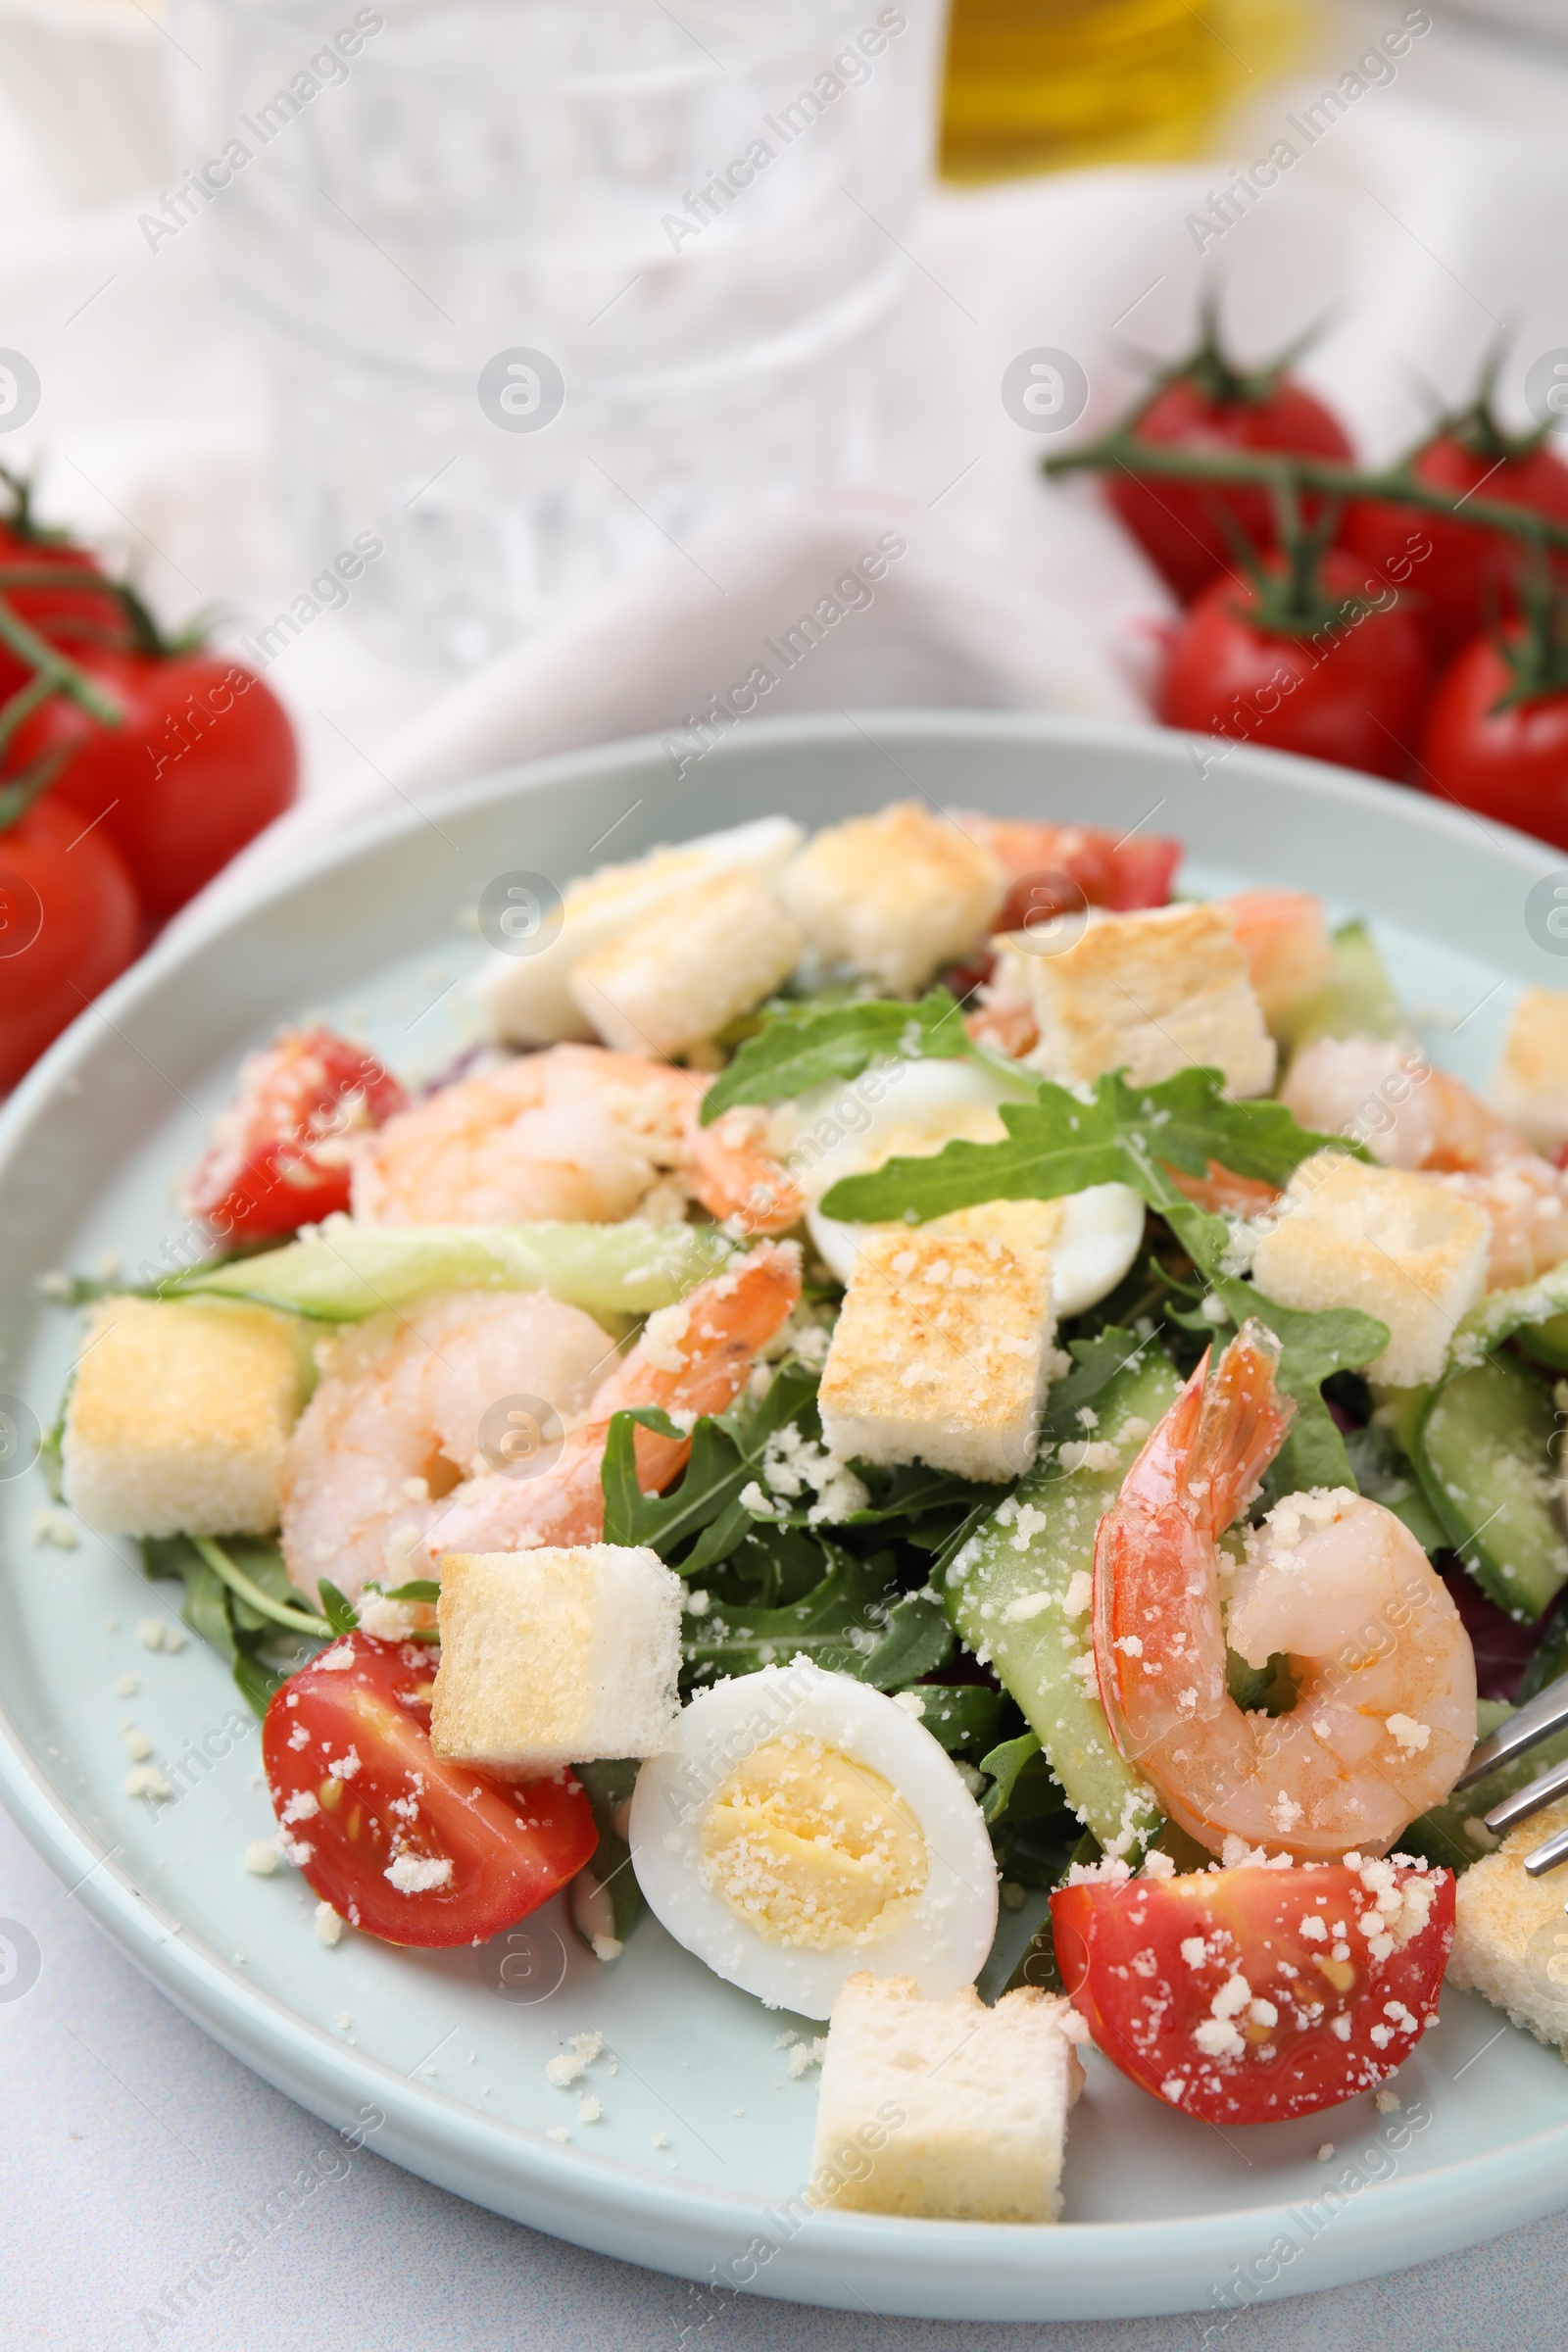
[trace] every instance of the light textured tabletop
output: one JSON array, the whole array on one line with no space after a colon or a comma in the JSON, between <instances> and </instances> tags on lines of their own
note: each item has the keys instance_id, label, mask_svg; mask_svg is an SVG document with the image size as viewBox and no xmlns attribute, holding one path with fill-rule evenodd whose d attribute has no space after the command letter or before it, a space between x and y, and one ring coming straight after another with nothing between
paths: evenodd
<instances>
[{"instance_id":1,"label":"light textured tabletop","mask_svg":"<svg viewBox=\"0 0 1568 2352\"><path fill-rule=\"evenodd\" d=\"M0 2205L0 2340L10 2352L126 2352L153 2343L184 2352L270 2352L305 2343L316 2352L836 2352L839 2347L943 2352L1027 2344L1074 2352L1208 2352L1201 2316L1019 2327L926 2325L713 2294L554 2241L429 2186L366 2150L313 2165L325 2136L317 2122L212 2044L122 1958L0 1814L0 1919L26 1927L41 1952L36 1981L18 1998L0 1997L0 2068L5 2114ZM1232 2324L1226 2352L1557 2352L1568 2339L1568 2214L1415 2271L1253 2311ZM237 2237L250 2250L215 2285L199 2287L192 2272Z\"/></svg>"}]
</instances>

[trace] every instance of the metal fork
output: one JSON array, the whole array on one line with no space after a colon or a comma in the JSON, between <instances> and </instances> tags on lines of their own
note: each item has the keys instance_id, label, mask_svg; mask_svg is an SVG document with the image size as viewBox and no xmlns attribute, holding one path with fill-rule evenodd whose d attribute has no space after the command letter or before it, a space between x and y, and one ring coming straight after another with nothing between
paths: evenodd
<instances>
[{"instance_id":1,"label":"metal fork","mask_svg":"<svg viewBox=\"0 0 1568 2352\"><path fill-rule=\"evenodd\" d=\"M1562 1676L1525 1705L1475 1749L1469 1764L1455 1785L1455 1794L1513 1758L1524 1753L1568 1725L1568 1675ZM1568 1764L1565 1760L1501 1800L1483 1817L1488 1830L1499 1835L1568 1792ZM1568 1830L1561 1831L1523 1857L1526 1872L1536 1878L1568 1861Z\"/></svg>"}]
</instances>

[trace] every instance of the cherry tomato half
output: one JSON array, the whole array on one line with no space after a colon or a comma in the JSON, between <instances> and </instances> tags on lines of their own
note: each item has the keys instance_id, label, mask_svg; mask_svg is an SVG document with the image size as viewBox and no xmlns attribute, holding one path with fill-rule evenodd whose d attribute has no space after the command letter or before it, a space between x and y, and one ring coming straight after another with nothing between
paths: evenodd
<instances>
[{"instance_id":1,"label":"cherry tomato half","mask_svg":"<svg viewBox=\"0 0 1568 2352\"><path fill-rule=\"evenodd\" d=\"M568 1774L527 1784L505 1784L436 1757L428 1729L435 1657L417 1643L392 1644L356 1632L340 1640L275 1691L263 1726L263 1765L287 1852L316 1893L358 1929L393 1943L431 1947L482 1941L528 1914L568 1882L593 1854L598 1838L587 1798Z\"/></svg>"},{"instance_id":2,"label":"cherry tomato half","mask_svg":"<svg viewBox=\"0 0 1568 2352\"><path fill-rule=\"evenodd\" d=\"M1353 456L1349 440L1333 412L1290 376L1280 375L1227 397L1188 373L1168 380L1135 421L1136 436L1153 444L1204 453L1282 451L1347 462ZM1107 480L1106 493L1113 508L1176 594L1188 603L1218 573L1234 570L1238 552L1224 519L1228 515L1258 553L1272 550L1277 542L1274 509L1267 491L1120 473ZM1302 512L1310 518L1313 503L1305 501Z\"/></svg>"},{"instance_id":3,"label":"cherry tomato half","mask_svg":"<svg viewBox=\"0 0 1568 2352\"><path fill-rule=\"evenodd\" d=\"M0 1090L16 1083L46 1047L138 954L142 925L135 893L122 861L99 829L85 833L80 813L46 795L0 834Z\"/></svg>"},{"instance_id":4,"label":"cherry tomato half","mask_svg":"<svg viewBox=\"0 0 1568 2352\"><path fill-rule=\"evenodd\" d=\"M1241 1867L1173 1878L1077 1886L1051 1896L1053 1928L1060 1977L1103 2054L1141 2086L1186 2113L1216 2124L1269 2122L1321 2111L1380 2083L1396 2071L1436 2017L1438 1996L1454 1934L1454 1879L1447 1871L1375 1862L1362 1866Z\"/></svg>"},{"instance_id":5,"label":"cherry tomato half","mask_svg":"<svg viewBox=\"0 0 1568 2352\"><path fill-rule=\"evenodd\" d=\"M1394 590L1353 560L1332 552L1323 560L1323 587L1335 599L1362 595L1376 600L1379 608L1324 625L1309 637L1280 634L1257 623L1259 593L1253 582L1220 578L1202 593L1175 636L1163 684L1159 715L1170 725L1248 741L1385 776L1399 776L1415 757L1417 726L1432 673L1420 626Z\"/></svg>"},{"instance_id":6,"label":"cherry tomato half","mask_svg":"<svg viewBox=\"0 0 1568 2352\"><path fill-rule=\"evenodd\" d=\"M219 1141L194 1171L189 1205L222 1236L244 1240L281 1235L350 1207L350 1135L378 1125L408 1104L405 1089L368 1051L322 1028L282 1032L269 1049L247 1057L242 1066L240 1094L218 1121Z\"/></svg>"},{"instance_id":7,"label":"cherry tomato half","mask_svg":"<svg viewBox=\"0 0 1568 2352\"><path fill-rule=\"evenodd\" d=\"M1513 687L1515 678L1500 645L1483 637L1465 649L1444 676L1428 710L1417 781L1436 796L1502 821L1541 840L1568 850L1568 690L1498 708Z\"/></svg>"},{"instance_id":8,"label":"cherry tomato half","mask_svg":"<svg viewBox=\"0 0 1568 2352\"><path fill-rule=\"evenodd\" d=\"M259 676L220 655L198 652L162 656L110 647L72 646L70 655L122 710L122 723L112 729L64 694L56 694L19 727L8 749L8 766L16 772L51 750L63 748L72 755L50 792L106 831L126 861L148 914L161 922L187 901L295 798L298 760L292 729L283 708Z\"/></svg>"},{"instance_id":9,"label":"cherry tomato half","mask_svg":"<svg viewBox=\"0 0 1568 2352\"><path fill-rule=\"evenodd\" d=\"M1402 552L1429 546L1430 553L1418 558L1411 575L1417 612L1440 663L1485 627L1513 612L1521 555L1520 541L1426 511L1390 502L1361 501L1348 508L1341 535L1343 543L1379 571L1397 565ZM1410 470L1431 487L1532 510L1568 524L1568 467L1544 445L1502 459L1489 442L1478 445L1452 431L1438 435L1416 455Z\"/></svg>"}]
</instances>

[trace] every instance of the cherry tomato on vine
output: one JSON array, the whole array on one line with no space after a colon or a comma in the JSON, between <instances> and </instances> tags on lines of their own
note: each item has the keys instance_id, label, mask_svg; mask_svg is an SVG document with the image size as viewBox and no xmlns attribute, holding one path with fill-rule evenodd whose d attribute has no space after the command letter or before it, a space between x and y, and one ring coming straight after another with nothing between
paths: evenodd
<instances>
[{"instance_id":1,"label":"cherry tomato on vine","mask_svg":"<svg viewBox=\"0 0 1568 2352\"><path fill-rule=\"evenodd\" d=\"M1279 366L1247 373L1222 358L1211 325L1198 354L1167 374L1132 425L1137 438L1173 449L1219 454L1284 452L1345 462L1352 460L1352 447L1340 421L1328 407ZM1120 472L1107 478L1106 492L1112 507L1182 602L1191 602L1215 575L1237 567L1236 525L1253 550L1264 553L1277 545L1276 515L1268 492Z\"/></svg>"},{"instance_id":2,"label":"cherry tomato on vine","mask_svg":"<svg viewBox=\"0 0 1568 2352\"><path fill-rule=\"evenodd\" d=\"M1441 663L1479 632L1516 610L1522 542L1426 510L1387 501L1360 501L1347 510L1341 542L1381 571L1413 537L1425 538L1432 552L1415 566L1411 582L1419 600L1415 608ZM1568 525L1568 468L1538 436L1517 441L1498 430L1485 403L1432 438L1409 462L1417 480L1459 497L1468 494L1533 511Z\"/></svg>"},{"instance_id":3,"label":"cherry tomato on vine","mask_svg":"<svg viewBox=\"0 0 1568 2352\"><path fill-rule=\"evenodd\" d=\"M357 1632L343 1638L273 1692L263 1727L263 1763L286 1851L316 1894L362 1931L397 1944L435 1947L479 1942L529 1914L574 1876L596 1849L597 1834L588 1800L569 1774L519 1785L492 1780L436 1756L428 1734L435 1657L417 1643L392 1644Z\"/></svg>"},{"instance_id":4,"label":"cherry tomato on vine","mask_svg":"<svg viewBox=\"0 0 1568 2352\"><path fill-rule=\"evenodd\" d=\"M1414 756L1420 713L1432 680L1430 661L1420 626L1396 591L1352 560L1332 550L1321 562L1321 593L1303 609L1286 596L1286 566L1274 559L1260 583L1220 577L1203 592L1175 634L1162 686L1159 714L1167 725L1240 739L1385 776L1401 775Z\"/></svg>"},{"instance_id":5,"label":"cherry tomato on vine","mask_svg":"<svg viewBox=\"0 0 1568 2352\"><path fill-rule=\"evenodd\" d=\"M219 653L73 646L70 657L123 713L119 727L109 727L64 694L56 694L21 723L8 748L8 767L15 771L57 750L70 755L49 794L99 824L124 858L149 916L160 922L180 906L295 798L298 762L293 731L281 705L259 676Z\"/></svg>"},{"instance_id":6,"label":"cherry tomato on vine","mask_svg":"<svg viewBox=\"0 0 1568 2352\"><path fill-rule=\"evenodd\" d=\"M0 832L0 1089L15 1084L38 1055L104 987L131 962L139 950L142 922L133 885L117 851L96 832L83 835L80 813L45 796Z\"/></svg>"},{"instance_id":7,"label":"cherry tomato on vine","mask_svg":"<svg viewBox=\"0 0 1568 2352\"><path fill-rule=\"evenodd\" d=\"M0 520L0 593L14 613L52 645L73 656L86 643L124 645L130 635L124 610L91 552L29 526L24 508L8 520ZM28 683L34 672L10 646L0 641L0 704ZM55 573L54 580L7 578L3 574L40 573Z\"/></svg>"},{"instance_id":8,"label":"cherry tomato on vine","mask_svg":"<svg viewBox=\"0 0 1568 2352\"><path fill-rule=\"evenodd\" d=\"M1552 689L1519 698L1519 633L1500 640L1481 637L1462 652L1444 676L1428 710L1416 780L1431 793L1568 850L1568 675Z\"/></svg>"},{"instance_id":9,"label":"cherry tomato on vine","mask_svg":"<svg viewBox=\"0 0 1568 2352\"><path fill-rule=\"evenodd\" d=\"M1219 2125L1266 2122L1322 2111L1383 2082L1403 2062L1432 2022L1454 1932L1455 1898L1451 1872L1375 1863L1275 1869L1254 1864L1183 1877L1072 1886L1051 1896L1054 1950L1062 1981L1103 2055L1144 2088L1183 2112Z\"/></svg>"},{"instance_id":10,"label":"cherry tomato on vine","mask_svg":"<svg viewBox=\"0 0 1568 2352\"><path fill-rule=\"evenodd\" d=\"M404 1088L368 1050L323 1029L281 1032L269 1049L245 1058L239 1095L218 1120L218 1141L198 1166L190 1187L191 1208L224 1237L242 1241L284 1234L350 1207L350 1135L379 1125L409 1102Z\"/></svg>"}]
</instances>

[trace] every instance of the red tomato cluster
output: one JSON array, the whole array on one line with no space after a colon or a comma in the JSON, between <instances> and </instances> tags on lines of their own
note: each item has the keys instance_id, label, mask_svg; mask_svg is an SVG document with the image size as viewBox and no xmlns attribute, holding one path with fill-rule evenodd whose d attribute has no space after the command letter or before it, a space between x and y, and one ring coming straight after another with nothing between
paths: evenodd
<instances>
[{"instance_id":1,"label":"red tomato cluster","mask_svg":"<svg viewBox=\"0 0 1568 2352\"><path fill-rule=\"evenodd\" d=\"M1312 757L1407 782L1568 849L1568 631L1536 609L1551 585L1525 601L1525 542L1502 530L1388 498L1353 498L1328 524L1338 543L1321 559L1308 604L1291 603L1275 509L1262 489L1114 471L1107 499L1189 610L1173 633L1158 707L1165 723ZM1134 439L1209 458L1269 452L1350 463L1351 443L1332 411L1282 368L1246 378L1224 365L1208 342L1188 367L1167 376L1132 422ZM1568 524L1568 468L1540 436L1513 440L1498 429L1485 398L1431 436L1407 463L1412 479L1463 501L1473 496ZM1309 534L1322 520L1322 502L1302 501L1301 529ZM1546 659L1541 656L1542 625L1551 629Z\"/></svg>"},{"instance_id":2,"label":"red tomato cluster","mask_svg":"<svg viewBox=\"0 0 1568 2352\"><path fill-rule=\"evenodd\" d=\"M150 934L295 799L298 755L287 715L254 671L193 645L164 645L138 601L109 578L90 552L32 525L25 491L12 485L16 509L0 529L0 1088L14 1084L48 1044L136 956ZM41 666L53 656L70 664L66 678Z\"/></svg>"}]
</instances>

